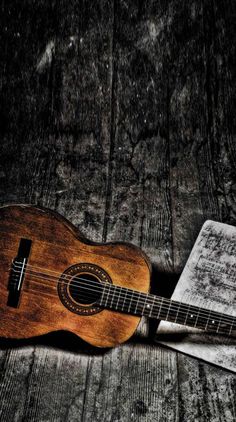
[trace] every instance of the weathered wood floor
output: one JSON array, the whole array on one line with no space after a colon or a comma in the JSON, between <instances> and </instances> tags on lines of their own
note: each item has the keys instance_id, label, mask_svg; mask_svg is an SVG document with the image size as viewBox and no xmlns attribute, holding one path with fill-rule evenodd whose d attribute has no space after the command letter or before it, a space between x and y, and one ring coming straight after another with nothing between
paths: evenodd
<instances>
[{"instance_id":1,"label":"weathered wood floor","mask_svg":"<svg viewBox=\"0 0 236 422\"><path fill-rule=\"evenodd\" d=\"M235 24L236 4L233 0L83 1L77 0L1 0L0 18L1 43L0 90L0 137L1 141L0 174L0 203L35 203L57 210L78 226L87 237L95 241L126 240L142 247L152 259L154 271L153 289L164 294L170 293L185 262L202 223L208 218L236 224L235 64L236 50ZM236 378L233 374L154 344L152 337L156 327L152 322L148 328L145 321L138 333L126 344L113 350L96 352L70 334L58 333L29 341L19 342L0 340L0 421L37 421L113 421L187 421L236 421L235 389Z\"/></svg>"}]
</instances>

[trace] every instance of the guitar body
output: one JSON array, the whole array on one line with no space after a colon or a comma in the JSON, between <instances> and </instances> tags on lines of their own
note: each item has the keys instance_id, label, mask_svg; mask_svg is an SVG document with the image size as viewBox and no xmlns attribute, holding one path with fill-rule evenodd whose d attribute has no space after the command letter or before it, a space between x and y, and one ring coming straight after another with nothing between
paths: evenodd
<instances>
[{"instance_id":1,"label":"guitar body","mask_svg":"<svg viewBox=\"0 0 236 422\"><path fill-rule=\"evenodd\" d=\"M148 292L150 283L150 264L147 258L141 250L135 246L123 243L96 244L84 239L75 227L57 213L37 207L21 205L0 207L0 261L1 265L0 288L0 336L8 338L26 338L41 335L52 331L63 330L71 331L89 343L98 347L110 347L126 341L134 332L140 320L140 317L100 308L95 303L73 295L73 290L59 280L70 280L79 275L93 285L94 280L125 287L139 291ZM19 271L18 282L20 286L20 294L17 306L9 306L9 281L11 277L11 269L13 260L21 253L24 248L28 250L26 271ZM37 277L29 269L37 269ZM47 279L41 274L45 272L49 275ZM24 245L25 239L28 246Z\"/></svg>"}]
</instances>

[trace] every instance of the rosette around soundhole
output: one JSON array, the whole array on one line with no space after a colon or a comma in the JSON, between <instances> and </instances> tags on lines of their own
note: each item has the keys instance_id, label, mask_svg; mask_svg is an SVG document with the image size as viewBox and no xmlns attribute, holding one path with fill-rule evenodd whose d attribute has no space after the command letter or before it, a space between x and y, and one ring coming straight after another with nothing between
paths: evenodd
<instances>
[{"instance_id":1,"label":"rosette around soundhole","mask_svg":"<svg viewBox=\"0 0 236 422\"><path fill-rule=\"evenodd\" d=\"M72 312L82 315L91 315L99 312L103 309L96 305L101 297L103 290L103 283L112 283L111 279L105 270L95 264L85 263L79 263L81 264L76 264L68 268L61 276L58 282L58 294L63 304Z\"/></svg>"}]
</instances>

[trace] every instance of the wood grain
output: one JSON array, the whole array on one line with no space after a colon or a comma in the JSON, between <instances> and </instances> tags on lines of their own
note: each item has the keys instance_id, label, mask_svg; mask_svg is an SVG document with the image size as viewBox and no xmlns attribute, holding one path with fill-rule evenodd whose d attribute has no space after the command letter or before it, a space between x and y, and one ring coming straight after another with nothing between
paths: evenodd
<instances>
[{"instance_id":1,"label":"wood grain","mask_svg":"<svg viewBox=\"0 0 236 422\"><path fill-rule=\"evenodd\" d=\"M234 421L236 416L235 407L235 393L234 395L236 379L235 374L223 370L212 365L208 365L195 359L192 359L183 355L178 355L179 379L179 389L181 408L180 415L181 421L198 420L202 422L206 420L211 420Z\"/></svg>"},{"instance_id":2,"label":"wood grain","mask_svg":"<svg viewBox=\"0 0 236 422\"><path fill-rule=\"evenodd\" d=\"M199 4L191 1L187 7L173 14L173 38L177 39L182 36L186 28L177 26L177 22L185 9L188 19L189 28L183 43L173 43L171 52L172 58L169 74L170 84L169 102L170 148L170 189L172 205L172 220L175 270L181 271L203 223L206 219L210 219L235 224L234 211L234 201L232 201L232 187L235 176L234 164L235 158L235 149L230 147L231 141L232 126L229 120L229 116L232 111L232 101L234 88L231 83L234 72L229 56L227 46L231 46L232 26L230 16L222 8L221 2L203 2ZM227 30L225 26L227 21Z\"/></svg>"},{"instance_id":3,"label":"wood grain","mask_svg":"<svg viewBox=\"0 0 236 422\"><path fill-rule=\"evenodd\" d=\"M1 322L0 335L7 338L26 338L45 334L52 331L63 330L71 331L95 346L102 347L109 347L126 340L133 334L141 318L106 310L90 315L79 315L67 309L59 298L57 290L57 283L47 283L47 292L50 297L44 295L44 285L40 279L37 290L34 288L36 279L31 273L27 276L27 269L23 283L19 307L15 308L7 306L9 274L8 270L12 261L17 255L19 239L24 238L32 240L32 244L27 266L32 269L36 268L43 269L50 274L59 274L58 281L61 274L73 265L87 263L101 267L109 276L112 282L116 285L148 293L150 286L150 265L144 254L137 248L132 245L117 243L104 245L94 244L81 238L78 230L56 213L52 213L48 210L30 206L15 206L0 207L0 258L2 265L0 292L0 308Z\"/></svg>"},{"instance_id":4,"label":"wood grain","mask_svg":"<svg viewBox=\"0 0 236 422\"><path fill-rule=\"evenodd\" d=\"M182 269L203 220L210 217L236 225L235 194L235 144L234 140L235 112L235 1L179 1L175 0L140 2L133 1L61 2L7 0L1 2L1 57L3 65L0 69L1 92L0 115L1 152L0 159L0 203L34 203L59 211L92 240L128 240L142 247L155 264L156 284L165 292L170 286L169 279ZM141 421L227 421L235 420L235 376L187 357L146 344L147 326L131 342L103 355L97 355L73 337L59 334L29 343L1 342L0 418L5 421L82 421L95 420L129 421L131 417Z\"/></svg>"}]
</instances>

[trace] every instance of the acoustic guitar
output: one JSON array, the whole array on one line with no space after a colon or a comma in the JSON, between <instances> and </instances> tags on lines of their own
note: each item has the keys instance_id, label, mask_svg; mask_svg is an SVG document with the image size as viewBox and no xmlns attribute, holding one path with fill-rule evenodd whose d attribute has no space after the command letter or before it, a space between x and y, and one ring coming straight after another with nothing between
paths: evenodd
<instances>
[{"instance_id":1,"label":"acoustic guitar","mask_svg":"<svg viewBox=\"0 0 236 422\"><path fill-rule=\"evenodd\" d=\"M42 208L25 205L12 205L0 207L0 262L1 266L0 287L0 336L8 338L27 338L58 330L67 330L73 332L92 345L99 347L110 347L122 343L132 336L142 316L166 320L176 323L228 336L235 335L236 318L222 313L166 299L149 293L151 265L147 257L138 247L124 243L97 244L87 240L72 224L56 213Z\"/></svg>"}]
</instances>

